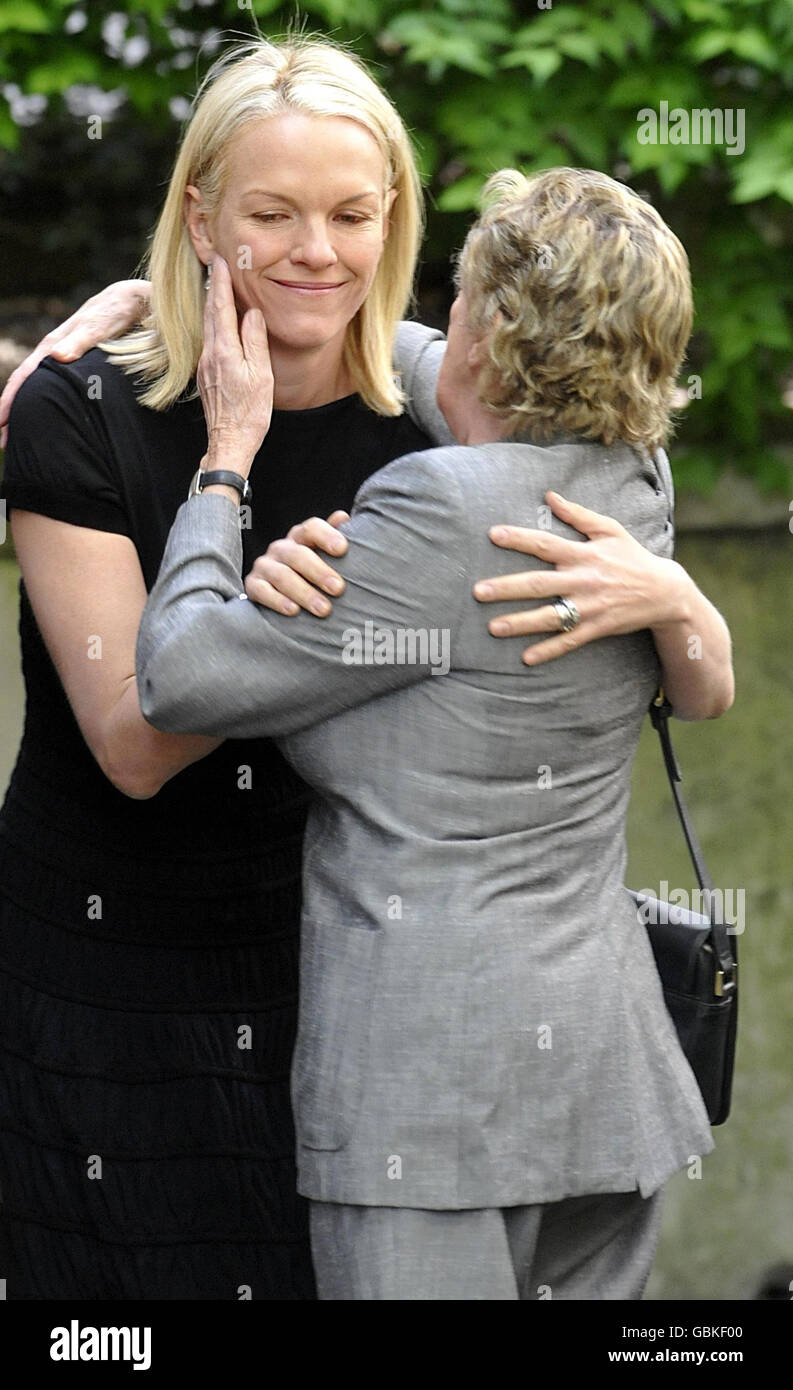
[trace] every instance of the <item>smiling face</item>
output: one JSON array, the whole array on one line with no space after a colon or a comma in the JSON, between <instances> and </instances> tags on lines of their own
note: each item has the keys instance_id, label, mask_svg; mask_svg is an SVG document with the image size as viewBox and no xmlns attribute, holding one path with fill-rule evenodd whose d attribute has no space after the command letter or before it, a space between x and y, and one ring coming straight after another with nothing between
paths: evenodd
<instances>
[{"instance_id":1,"label":"smiling face","mask_svg":"<svg viewBox=\"0 0 793 1390\"><path fill-rule=\"evenodd\" d=\"M290 112L256 121L238 134L229 152L225 190L214 215L205 212L198 189L189 187L185 199L185 217L197 255L206 264L214 251L225 258L230 268L238 311L258 306L264 315L271 344L294 350L313 350L336 344L341 353L346 329L364 301L374 281L388 229L388 214L395 195L385 189L385 164L376 140L360 123L343 117L319 117Z\"/></svg>"}]
</instances>

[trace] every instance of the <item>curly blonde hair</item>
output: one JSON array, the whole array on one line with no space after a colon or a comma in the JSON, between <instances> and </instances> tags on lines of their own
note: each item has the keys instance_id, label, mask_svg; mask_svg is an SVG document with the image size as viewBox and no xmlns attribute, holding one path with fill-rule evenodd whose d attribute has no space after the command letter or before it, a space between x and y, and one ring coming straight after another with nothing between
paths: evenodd
<instances>
[{"instance_id":1,"label":"curly blonde hair","mask_svg":"<svg viewBox=\"0 0 793 1390\"><path fill-rule=\"evenodd\" d=\"M501 170L484 185L485 211L469 233L457 266L457 281L466 298L471 328L487 332L487 353L478 382L481 404L505 421L508 434L526 434L537 443L567 431L610 445L618 440L652 449L665 444L671 431L672 396L691 330L693 313L690 275L686 251L655 209L626 186L597 171L557 168L526 177L516 170Z\"/></svg>"}]
</instances>

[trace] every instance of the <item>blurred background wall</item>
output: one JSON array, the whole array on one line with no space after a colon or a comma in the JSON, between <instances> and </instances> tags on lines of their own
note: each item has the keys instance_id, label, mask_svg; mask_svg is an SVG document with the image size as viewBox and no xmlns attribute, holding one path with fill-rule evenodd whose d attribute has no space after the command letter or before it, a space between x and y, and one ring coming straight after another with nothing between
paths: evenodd
<instances>
[{"instance_id":1,"label":"blurred background wall","mask_svg":"<svg viewBox=\"0 0 793 1390\"><path fill-rule=\"evenodd\" d=\"M680 389L681 422L671 454L678 491L678 557L726 616L734 635L738 695L735 706L720 722L676 727L676 740L696 825L717 885L745 893L746 925L741 941L741 1023L734 1109L698 1179L681 1173L670 1183L663 1236L648 1298L751 1298L768 1266L793 1259L793 1129L791 960L793 825L793 682L791 678L793 419L793 0L616 0L578 5L558 0L303 0L300 23L354 47L393 96L412 130L427 189L428 230L416 308L423 320L444 326L450 298L449 258L461 242L485 175L504 165L531 170L558 164L599 168L626 182L654 202L689 250L696 295L696 327ZM109 280L134 274L157 214L181 127L201 74L232 38L281 35L295 20L295 7L262 0L0 0L0 377L4 378L41 334ZM631 821L629 884L638 887L694 887L651 730L646 729L637 763ZM18 570L8 538L0 552L0 792L11 771L24 715L16 629ZM674 111L732 112L721 141L673 140ZM664 112L672 115L667 141L641 143L642 112Z\"/></svg>"}]
</instances>

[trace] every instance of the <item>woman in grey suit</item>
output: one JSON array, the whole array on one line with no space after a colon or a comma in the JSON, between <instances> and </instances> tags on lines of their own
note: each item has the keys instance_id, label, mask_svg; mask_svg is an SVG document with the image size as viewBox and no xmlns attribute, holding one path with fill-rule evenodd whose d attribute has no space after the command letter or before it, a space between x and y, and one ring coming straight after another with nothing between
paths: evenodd
<instances>
[{"instance_id":1,"label":"woman in grey suit","mask_svg":"<svg viewBox=\"0 0 793 1390\"><path fill-rule=\"evenodd\" d=\"M328 619L286 618L249 602L242 588L238 502L255 448L229 440L228 462L240 479L211 484L180 507L138 637L137 672L142 712L160 730L227 737L277 736L289 760L317 790L304 856L300 1023L293 1070L300 1190L312 1200L312 1247L321 1298L640 1298L657 1242L662 1183L713 1143L701 1096L666 1011L648 940L624 891L625 824L633 753L660 669L649 631L611 637L526 673L509 645L488 640L471 588L491 564L484 529L517 510L533 525L550 487L615 516L635 539L663 558L672 553L671 492L664 455L671 395L692 324L686 253L655 211L624 186L590 171L550 170L529 180L509 173L490 185L495 201L467 238L436 395L460 443L397 460L368 480L357 497L339 570L347 586ZM263 415L235 335L229 280L220 272L208 313L214 320L201 371L208 419L233 400L237 419ZM416 329L413 362L434 350ZM726 674L715 699L723 709L733 698ZM537 599L551 592L539 559ZM245 349L266 360L260 337ZM509 552L515 572L527 560Z\"/></svg>"}]
</instances>

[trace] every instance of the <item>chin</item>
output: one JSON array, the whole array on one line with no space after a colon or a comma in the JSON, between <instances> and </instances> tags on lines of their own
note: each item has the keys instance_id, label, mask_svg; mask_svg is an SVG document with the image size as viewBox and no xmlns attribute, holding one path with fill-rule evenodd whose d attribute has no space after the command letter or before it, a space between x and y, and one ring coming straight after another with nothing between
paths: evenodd
<instances>
[{"instance_id":1,"label":"chin","mask_svg":"<svg viewBox=\"0 0 793 1390\"><path fill-rule=\"evenodd\" d=\"M346 322L340 325L330 325L314 322L281 324L277 322L268 321L265 313L270 342L292 350L313 350L322 348L344 336L347 326Z\"/></svg>"}]
</instances>

